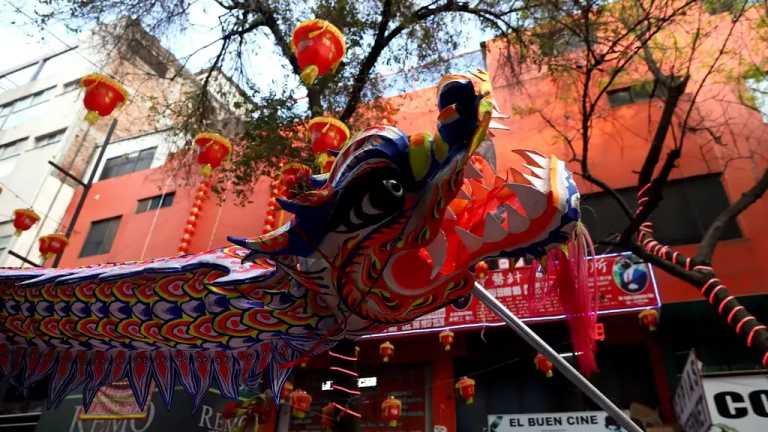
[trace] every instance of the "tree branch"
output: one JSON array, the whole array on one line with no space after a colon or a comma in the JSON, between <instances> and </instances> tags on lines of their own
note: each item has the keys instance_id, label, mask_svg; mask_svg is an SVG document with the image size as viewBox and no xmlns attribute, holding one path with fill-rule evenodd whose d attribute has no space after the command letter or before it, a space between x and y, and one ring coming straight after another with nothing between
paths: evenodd
<instances>
[{"instance_id":1,"label":"tree branch","mask_svg":"<svg viewBox=\"0 0 768 432\"><path fill-rule=\"evenodd\" d=\"M719 214L708 228L704 236L699 244L695 260L698 262L709 265L722 232L729 223L763 196L768 188L768 170L766 170L758 181L748 190L743 193L740 198Z\"/></svg>"}]
</instances>

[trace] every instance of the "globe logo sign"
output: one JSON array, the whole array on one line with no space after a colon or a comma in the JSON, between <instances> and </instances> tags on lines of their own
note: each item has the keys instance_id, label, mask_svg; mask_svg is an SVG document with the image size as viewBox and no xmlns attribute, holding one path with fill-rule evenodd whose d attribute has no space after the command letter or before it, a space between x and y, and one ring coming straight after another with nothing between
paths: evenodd
<instances>
[{"instance_id":1,"label":"globe logo sign","mask_svg":"<svg viewBox=\"0 0 768 432\"><path fill-rule=\"evenodd\" d=\"M626 256L618 259L614 262L612 273L615 284L624 291L631 294L636 294L642 292L649 285L650 279L647 265L638 258L634 256Z\"/></svg>"}]
</instances>

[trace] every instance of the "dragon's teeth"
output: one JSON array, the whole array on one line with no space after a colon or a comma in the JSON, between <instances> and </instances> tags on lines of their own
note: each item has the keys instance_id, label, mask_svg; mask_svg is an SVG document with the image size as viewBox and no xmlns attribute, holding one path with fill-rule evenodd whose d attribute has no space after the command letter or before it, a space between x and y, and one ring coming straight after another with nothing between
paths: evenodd
<instances>
[{"instance_id":1,"label":"dragon's teeth","mask_svg":"<svg viewBox=\"0 0 768 432\"><path fill-rule=\"evenodd\" d=\"M442 267L446 257L447 245L447 239L443 231L441 230L435 238L426 248L429 253L432 260L432 266L431 278L434 278Z\"/></svg>"},{"instance_id":2,"label":"dragon's teeth","mask_svg":"<svg viewBox=\"0 0 768 432\"><path fill-rule=\"evenodd\" d=\"M489 124L489 129L504 130L509 130L511 129L507 126L494 120L491 120Z\"/></svg>"},{"instance_id":3,"label":"dragon's teeth","mask_svg":"<svg viewBox=\"0 0 768 432\"><path fill-rule=\"evenodd\" d=\"M472 179L482 179L483 177L482 173L471 163L467 163L465 166L464 170L464 174L465 178Z\"/></svg>"},{"instance_id":4,"label":"dragon's teeth","mask_svg":"<svg viewBox=\"0 0 768 432\"><path fill-rule=\"evenodd\" d=\"M449 220L456 221L457 219L456 215L450 207L447 207L445 213L445 218Z\"/></svg>"},{"instance_id":5,"label":"dragon's teeth","mask_svg":"<svg viewBox=\"0 0 768 432\"><path fill-rule=\"evenodd\" d=\"M507 184L506 187L516 194L518 200L526 212L526 216L530 219L540 216L546 208L548 195L532 187L521 184Z\"/></svg>"},{"instance_id":6,"label":"dragon's teeth","mask_svg":"<svg viewBox=\"0 0 768 432\"><path fill-rule=\"evenodd\" d=\"M506 231L499 220L492 214L488 213L485 218L485 223L484 227L483 240L487 242L497 242L503 239L507 235Z\"/></svg>"},{"instance_id":7,"label":"dragon's teeth","mask_svg":"<svg viewBox=\"0 0 768 432\"><path fill-rule=\"evenodd\" d=\"M463 189L459 189L458 194L457 192L456 198L466 200L471 200L471 196Z\"/></svg>"},{"instance_id":8,"label":"dragon's teeth","mask_svg":"<svg viewBox=\"0 0 768 432\"><path fill-rule=\"evenodd\" d=\"M527 218L517 212L514 208L510 206L506 206L508 227L508 232L513 234L522 232L528 229L530 222Z\"/></svg>"},{"instance_id":9,"label":"dragon's teeth","mask_svg":"<svg viewBox=\"0 0 768 432\"><path fill-rule=\"evenodd\" d=\"M537 166L543 168L549 167L549 159L545 156L537 152L529 150L519 149L513 150L513 152L517 154L525 160L528 164Z\"/></svg>"},{"instance_id":10,"label":"dragon's teeth","mask_svg":"<svg viewBox=\"0 0 768 432\"><path fill-rule=\"evenodd\" d=\"M531 185L540 191L545 192L547 191L547 184L546 180L537 177L533 175L527 174L523 174L523 175L528 181Z\"/></svg>"},{"instance_id":11,"label":"dragon's teeth","mask_svg":"<svg viewBox=\"0 0 768 432\"><path fill-rule=\"evenodd\" d=\"M482 243L482 239L479 237L460 227L456 227L455 230L466 247L470 253L475 251L481 247Z\"/></svg>"},{"instance_id":12,"label":"dragon's teeth","mask_svg":"<svg viewBox=\"0 0 768 432\"><path fill-rule=\"evenodd\" d=\"M543 179L547 177L547 171L546 169L535 166L533 165L527 164L524 166L530 170L532 174L541 179Z\"/></svg>"}]
</instances>

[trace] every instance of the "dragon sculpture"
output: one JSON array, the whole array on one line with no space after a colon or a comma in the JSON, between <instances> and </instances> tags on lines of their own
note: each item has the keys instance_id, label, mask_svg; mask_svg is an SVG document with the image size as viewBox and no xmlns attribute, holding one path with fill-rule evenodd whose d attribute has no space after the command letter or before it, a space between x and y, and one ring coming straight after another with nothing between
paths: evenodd
<instances>
[{"instance_id":1,"label":"dragon sculpture","mask_svg":"<svg viewBox=\"0 0 768 432\"><path fill-rule=\"evenodd\" d=\"M240 387L253 385L261 377L268 379L276 395L298 359L325 351L343 339L376 332L395 323L406 322L467 296L474 285L472 265L485 257L542 257L548 254L572 258L565 244L579 244L579 192L563 161L528 151L519 151L529 172L510 171L505 179L496 176L487 161L472 157L487 134L494 106L487 75L481 72L445 76L438 86L438 133L407 136L393 126L368 128L344 146L329 174L312 177L309 190L279 203L292 216L285 225L256 239L231 238L232 246L195 254L145 261L67 269L0 269L0 369L22 388L48 376L50 383L49 403L56 404L72 390L82 390L86 409L101 386L127 378L139 406L145 406L152 380L168 406L177 381L200 403L209 386L216 384L225 397L235 398Z\"/></svg>"}]
</instances>

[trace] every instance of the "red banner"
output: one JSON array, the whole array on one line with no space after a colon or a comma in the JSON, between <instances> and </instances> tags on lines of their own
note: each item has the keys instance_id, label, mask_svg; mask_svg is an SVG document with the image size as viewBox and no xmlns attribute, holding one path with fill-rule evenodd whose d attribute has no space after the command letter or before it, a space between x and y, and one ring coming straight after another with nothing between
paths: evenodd
<instances>
[{"instance_id":1,"label":"red banner","mask_svg":"<svg viewBox=\"0 0 768 432\"><path fill-rule=\"evenodd\" d=\"M600 256L588 259L588 264L594 273L598 299L598 310L600 314L622 312L659 307L660 301L655 280L651 266L631 254L617 254ZM546 295L546 285L554 291L554 276L537 273L534 294L528 291L531 278L531 266L504 268L505 260L500 260L500 269L489 272L487 277L481 281L485 288L517 316L526 321L564 319L564 311L557 296ZM503 325L496 315L473 297L467 302L451 305L421 317L408 324L393 326L382 333L371 337L389 335L437 331L447 328L460 328Z\"/></svg>"}]
</instances>

